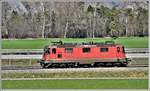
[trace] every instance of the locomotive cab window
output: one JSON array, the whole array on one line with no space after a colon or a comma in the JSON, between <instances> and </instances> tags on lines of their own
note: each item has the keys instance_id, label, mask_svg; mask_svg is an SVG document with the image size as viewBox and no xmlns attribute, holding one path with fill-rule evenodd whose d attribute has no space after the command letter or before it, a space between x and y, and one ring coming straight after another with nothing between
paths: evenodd
<instances>
[{"instance_id":1,"label":"locomotive cab window","mask_svg":"<svg viewBox=\"0 0 150 91\"><path fill-rule=\"evenodd\" d=\"M125 53L125 49L123 45L122 50L123 48L123 53Z\"/></svg>"},{"instance_id":2,"label":"locomotive cab window","mask_svg":"<svg viewBox=\"0 0 150 91\"><path fill-rule=\"evenodd\" d=\"M52 50L52 54L56 54L56 48L53 48Z\"/></svg>"},{"instance_id":3,"label":"locomotive cab window","mask_svg":"<svg viewBox=\"0 0 150 91\"><path fill-rule=\"evenodd\" d=\"M91 48L83 48L82 51L83 53L87 53L91 51Z\"/></svg>"},{"instance_id":4,"label":"locomotive cab window","mask_svg":"<svg viewBox=\"0 0 150 91\"><path fill-rule=\"evenodd\" d=\"M65 52L68 53L72 53L73 52L73 48L65 48Z\"/></svg>"},{"instance_id":5,"label":"locomotive cab window","mask_svg":"<svg viewBox=\"0 0 150 91\"><path fill-rule=\"evenodd\" d=\"M100 48L100 52L108 52L108 48Z\"/></svg>"},{"instance_id":6,"label":"locomotive cab window","mask_svg":"<svg viewBox=\"0 0 150 91\"><path fill-rule=\"evenodd\" d=\"M45 47L44 52L50 54L50 48L46 48Z\"/></svg>"}]
</instances>

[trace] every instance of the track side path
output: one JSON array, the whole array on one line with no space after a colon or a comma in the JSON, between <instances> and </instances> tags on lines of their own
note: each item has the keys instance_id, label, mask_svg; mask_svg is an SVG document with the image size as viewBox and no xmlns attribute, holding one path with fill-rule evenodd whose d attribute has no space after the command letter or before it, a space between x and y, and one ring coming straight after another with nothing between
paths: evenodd
<instances>
[{"instance_id":1,"label":"track side path","mask_svg":"<svg viewBox=\"0 0 150 91\"><path fill-rule=\"evenodd\" d=\"M107 68L108 67L104 68L101 67L97 68L60 68L46 69L31 69L17 70L3 70L0 72L5 73L16 73L14 72L21 73L25 72L28 73L51 73L56 72L54 73L58 72L56 73L63 72L100 72L111 71L109 72L118 71L147 71L148 69L148 67L125 67L115 68L117 67Z\"/></svg>"}]
</instances>

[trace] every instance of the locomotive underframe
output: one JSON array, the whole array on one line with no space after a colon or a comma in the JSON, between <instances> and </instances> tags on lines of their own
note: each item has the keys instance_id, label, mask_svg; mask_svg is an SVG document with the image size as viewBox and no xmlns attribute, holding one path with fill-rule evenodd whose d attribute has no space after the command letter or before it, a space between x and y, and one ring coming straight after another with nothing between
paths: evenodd
<instances>
[{"instance_id":1,"label":"locomotive underframe","mask_svg":"<svg viewBox=\"0 0 150 91\"><path fill-rule=\"evenodd\" d=\"M69 59L65 60L60 59L62 60L58 59L46 60L41 60L40 63L43 68L46 68L60 66L58 67L63 66L76 67L84 65L95 66L113 66L122 67L126 67L128 63L130 60L128 58L125 58L121 59L79 59L81 60L77 59L71 59L73 60Z\"/></svg>"}]
</instances>

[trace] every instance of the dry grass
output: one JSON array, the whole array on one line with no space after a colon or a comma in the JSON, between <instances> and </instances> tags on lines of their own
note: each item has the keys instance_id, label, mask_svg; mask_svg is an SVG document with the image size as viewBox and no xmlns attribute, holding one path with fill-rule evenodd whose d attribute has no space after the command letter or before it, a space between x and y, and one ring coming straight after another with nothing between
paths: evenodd
<instances>
[{"instance_id":1,"label":"dry grass","mask_svg":"<svg viewBox=\"0 0 150 91\"><path fill-rule=\"evenodd\" d=\"M83 77L81 78L88 77L120 77L118 78L127 77L137 77L144 78L148 78L148 70L138 71L132 71L126 70L128 71L87 71L83 72L85 71L81 72L74 71L66 72L54 72L48 73L42 72L40 73L26 72L21 73L17 72L6 73L2 73L2 78L79 78Z\"/></svg>"}]
</instances>

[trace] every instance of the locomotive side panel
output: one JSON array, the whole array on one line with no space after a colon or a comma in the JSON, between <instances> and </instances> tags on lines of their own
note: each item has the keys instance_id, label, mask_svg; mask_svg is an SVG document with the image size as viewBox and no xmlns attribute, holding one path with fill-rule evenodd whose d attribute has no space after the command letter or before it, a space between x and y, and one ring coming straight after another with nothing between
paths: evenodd
<instances>
[{"instance_id":1,"label":"locomotive side panel","mask_svg":"<svg viewBox=\"0 0 150 91\"><path fill-rule=\"evenodd\" d=\"M83 56L82 53L82 48L80 47L75 47L74 50L73 54L73 58L81 58Z\"/></svg>"},{"instance_id":2,"label":"locomotive side panel","mask_svg":"<svg viewBox=\"0 0 150 91\"><path fill-rule=\"evenodd\" d=\"M114 58L115 57L114 53L115 55L114 47L99 47L99 54L101 55L98 57L104 59L109 58L107 59L111 58Z\"/></svg>"},{"instance_id":3,"label":"locomotive side panel","mask_svg":"<svg viewBox=\"0 0 150 91\"><path fill-rule=\"evenodd\" d=\"M41 64L45 64L44 65L48 63L48 66L51 65L58 63L60 64L64 64L64 63L68 64L72 63L87 64L92 64L90 65L97 64L99 65L104 64L110 64L115 65L113 64L119 65L117 64L122 64L126 65L127 63L125 54L124 49L124 47L120 45L97 45L99 46L93 45L83 45L79 46L66 46L56 47L58 46L53 47L53 46L48 48L46 52L44 52L43 57L41 63Z\"/></svg>"},{"instance_id":4,"label":"locomotive side panel","mask_svg":"<svg viewBox=\"0 0 150 91\"><path fill-rule=\"evenodd\" d=\"M114 60L121 58L125 58L125 54L122 51L121 46L120 49L119 53L117 48L119 48L114 46L110 47L104 46L106 47L83 47L67 48L51 48L51 52L48 56L47 54L48 57L47 58L46 56L47 60L51 60L52 59L58 61L56 60L63 61L76 61L76 60L80 61L84 60L99 61L108 61L109 59Z\"/></svg>"}]
</instances>

